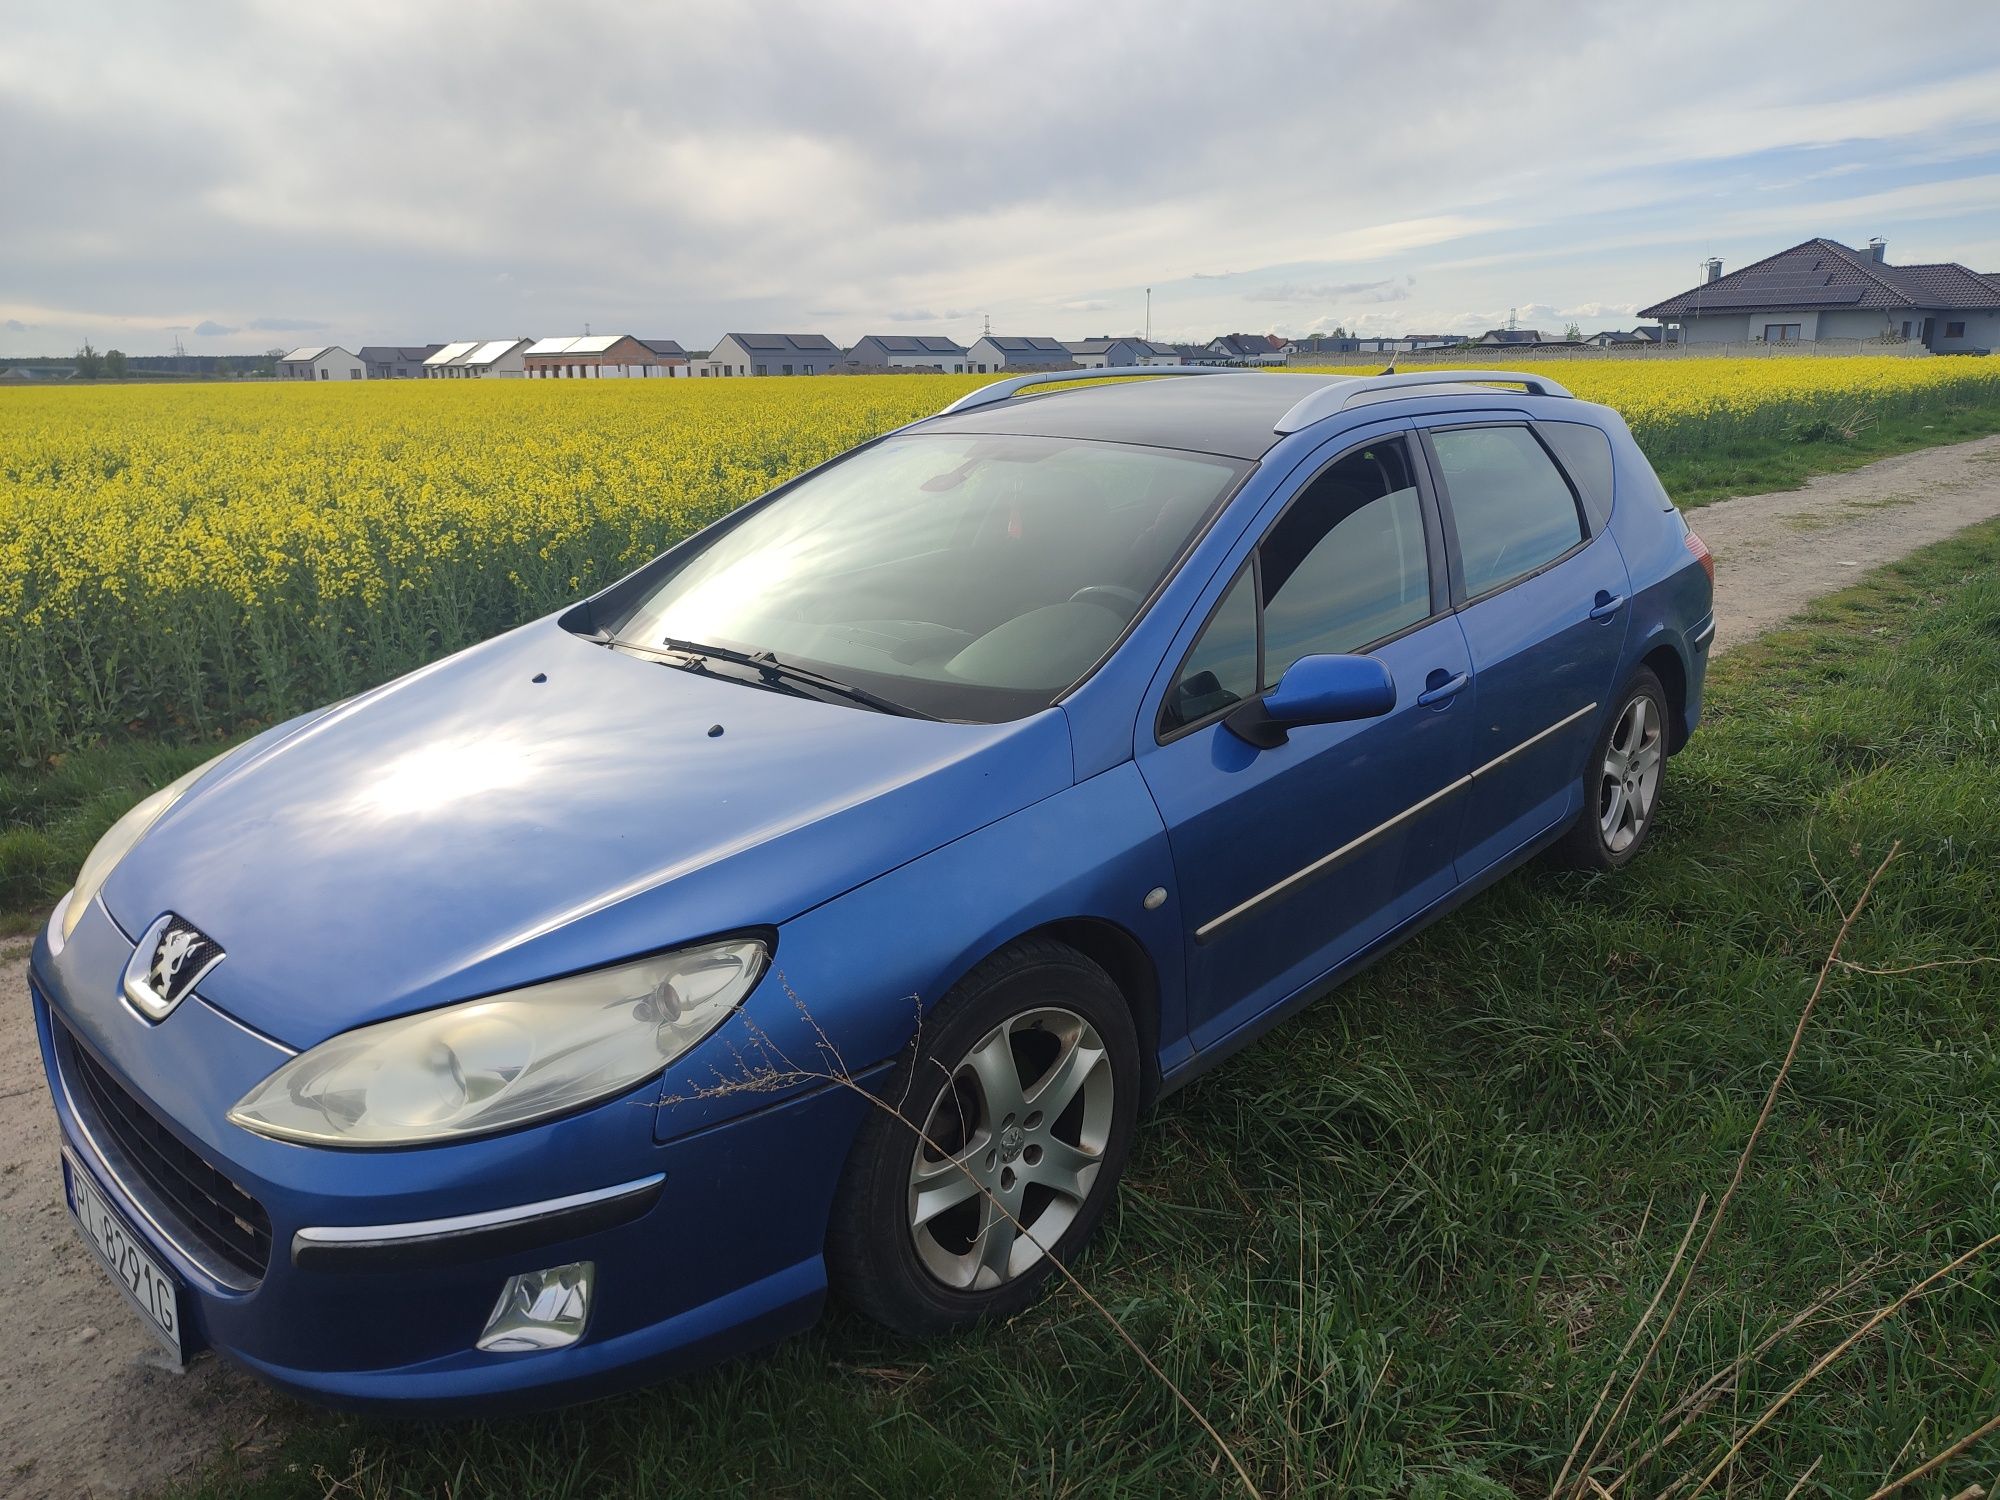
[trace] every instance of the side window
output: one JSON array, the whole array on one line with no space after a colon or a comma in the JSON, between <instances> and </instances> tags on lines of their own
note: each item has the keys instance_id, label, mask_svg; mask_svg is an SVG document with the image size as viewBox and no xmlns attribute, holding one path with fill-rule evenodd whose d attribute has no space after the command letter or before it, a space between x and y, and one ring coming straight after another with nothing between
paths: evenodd
<instances>
[{"instance_id":1,"label":"side window","mask_svg":"<svg viewBox=\"0 0 2000 1500\"><path fill-rule=\"evenodd\" d=\"M1190 650L1162 708L1162 729L1168 731L1186 726L1257 694L1258 639L1254 569L1246 563Z\"/></svg>"},{"instance_id":2,"label":"side window","mask_svg":"<svg viewBox=\"0 0 2000 1500\"><path fill-rule=\"evenodd\" d=\"M1308 484L1260 544L1265 644L1262 683L1271 688L1302 655L1351 653L1425 619L1431 614L1430 577L1421 506L1405 441L1396 438L1347 455Z\"/></svg>"},{"instance_id":3,"label":"side window","mask_svg":"<svg viewBox=\"0 0 2000 1500\"><path fill-rule=\"evenodd\" d=\"M1599 530L1608 523L1612 511L1614 462L1610 440L1603 430L1588 424L1562 421L1545 421L1537 424L1537 430L1553 450L1583 496L1586 508Z\"/></svg>"},{"instance_id":4,"label":"side window","mask_svg":"<svg viewBox=\"0 0 2000 1500\"><path fill-rule=\"evenodd\" d=\"M1259 544L1254 565L1245 564L1191 648L1162 709L1162 729L1168 732L1218 714L1274 685L1300 656L1355 652L1428 618L1432 612L1428 551L1408 443L1400 437L1348 454L1307 483Z\"/></svg>"},{"instance_id":5,"label":"side window","mask_svg":"<svg viewBox=\"0 0 2000 1500\"><path fill-rule=\"evenodd\" d=\"M1460 551L1466 594L1475 598L1546 565L1579 543L1585 534L1575 495L1535 436L1524 426L1499 426L1439 431L1432 435Z\"/></svg>"}]
</instances>

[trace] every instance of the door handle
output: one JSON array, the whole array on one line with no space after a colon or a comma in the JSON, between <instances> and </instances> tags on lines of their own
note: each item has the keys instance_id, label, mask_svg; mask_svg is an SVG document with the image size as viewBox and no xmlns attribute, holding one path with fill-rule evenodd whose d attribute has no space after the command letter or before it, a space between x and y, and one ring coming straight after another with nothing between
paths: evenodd
<instances>
[{"instance_id":1,"label":"door handle","mask_svg":"<svg viewBox=\"0 0 2000 1500\"><path fill-rule=\"evenodd\" d=\"M1470 673L1461 672L1427 689L1418 695L1416 701L1419 706L1429 706L1448 700L1464 688L1470 680ZM1439 674L1433 673L1433 678Z\"/></svg>"},{"instance_id":2,"label":"door handle","mask_svg":"<svg viewBox=\"0 0 2000 1500\"><path fill-rule=\"evenodd\" d=\"M1591 619L1600 621L1608 619L1620 610L1626 601L1624 596L1614 596L1599 590L1596 605L1588 612Z\"/></svg>"}]
</instances>

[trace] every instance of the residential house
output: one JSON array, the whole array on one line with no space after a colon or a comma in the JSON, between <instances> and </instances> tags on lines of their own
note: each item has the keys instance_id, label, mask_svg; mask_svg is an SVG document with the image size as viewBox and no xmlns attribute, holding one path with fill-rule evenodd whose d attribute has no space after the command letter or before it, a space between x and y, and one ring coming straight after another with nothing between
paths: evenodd
<instances>
[{"instance_id":1,"label":"residential house","mask_svg":"<svg viewBox=\"0 0 2000 1500\"><path fill-rule=\"evenodd\" d=\"M522 378L525 372L524 353L533 340L523 339L461 342L444 345L424 362L426 378Z\"/></svg>"},{"instance_id":2,"label":"residential house","mask_svg":"<svg viewBox=\"0 0 2000 1500\"><path fill-rule=\"evenodd\" d=\"M1885 240L1873 239L1860 251L1826 238L1813 238L1725 276L1720 259L1706 261L1703 282L1640 313L1678 327L1683 342L1786 343L1838 339L1897 339L1919 343L1936 352L1968 352L2000 347L2000 275L1983 275L1957 263L1888 264Z\"/></svg>"},{"instance_id":3,"label":"residential house","mask_svg":"<svg viewBox=\"0 0 2000 1500\"><path fill-rule=\"evenodd\" d=\"M480 346L480 341L461 341L444 344L424 360L423 369L426 378L457 378L450 374L459 360Z\"/></svg>"},{"instance_id":4,"label":"residential house","mask_svg":"<svg viewBox=\"0 0 2000 1500\"><path fill-rule=\"evenodd\" d=\"M1316 356L1358 353L1363 341L1356 335L1338 334L1302 336L1289 342L1285 349L1288 360L1309 360Z\"/></svg>"},{"instance_id":5,"label":"residential house","mask_svg":"<svg viewBox=\"0 0 2000 1500\"><path fill-rule=\"evenodd\" d=\"M1284 363L1283 341L1274 339L1271 335L1237 334L1224 335L1210 341L1208 348L1225 363L1252 365L1279 364Z\"/></svg>"},{"instance_id":6,"label":"residential house","mask_svg":"<svg viewBox=\"0 0 2000 1500\"><path fill-rule=\"evenodd\" d=\"M1115 367L1123 368L1182 364L1182 356L1172 345L1154 342L1135 336L1120 337L1099 336L1085 340L1065 341L1064 346L1074 364L1083 369Z\"/></svg>"},{"instance_id":7,"label":"residential house","mask_svg":"<svg viewBox=\"0 0 2000 1500\"><path fill-rule=\"evenodd\" d=\"M363 346L357 355L366 368L366 379L394 379L423 378L425 361L444 346L435 343L419 346Z\"/></svg>"},{"instance_id":8,"label":"residential house","mask_svg":"<svg viewBox=\"0 0 2000 1500\"><path fill-rule=\"evenodd\" d=\"M1417 352L1436 349L1449 348L1464 342L1463 336L1441 333L1415 333L1402 335L1396 340L1396 348L1403 352Z\"/></svg>"},{"instance_id":9,"label":"residential house","mask_svg":"<svg viewBox=\"0 0 2000 1500\"><path fill-rule=\"evenodd\" d=\"M1545 341L1539 330L1512 328L1488 329L1471 342L1484 346L1525 346L1541 344Z\"/></svg>"},{"instance_id":10,"label":"residential house","mask_svg":"<svg viewBox=\"0 0 2000 1500\"><path fill-rule=\"evenodd\" d=\"M717 343L705 361L697 362L696 373L701 376L738 377L827 374L839 368L843 358L841 350L824 336L816 334L767 334L727 333Z\"/></svg>"},{"instance_id":11,"label":"residential house","mask_svg":"<svg viewBox=\"0 0 2000 1500\"><path fill-rule=\"evenodd\" d=\"M630 335L587 335L542 338L522 352L524 374L529 378L667 378L686 372L688 361L684 351L671 340L646 341Z\"/></svg>"},{"instance_id":12,"label":"residential house","mask_svg":"<svg viewBox=\"0 0 2000 1500\"><path fill-rule=\"evenodd\" d=\"M846 353L846 363L866 369L886 369L890 368L936 370L946 373L962 374L968 372L968 350L945 336L899 335L870 335L862 338Z\"/></svg>"},{"instance_id":13,"label":"residential house","mask_svg":"<svg viewBox=\"0 0 2000 1500\"><path fill-rule=\"evenodd\" d=\"M692 363L696 356L673 339L640 337L637 341L652 352L656 358L668 367L667 372L672 377L683 378L692 376ZM707 357L705 351L701 357Z\"/></svg>"},{"instance_id":14,"label":"residential house","mask_svg":"<svg viewBox=\"0 0 2000 1500\"><path fill-rule=\"evenodd\" d=\"M999 336L984 334L969 348L968 357L974 374L1009 369L1019 371L1071 369L1075 365L1067 347L1053 338Z\"/></svg>"},{"instance_id":15,"label":"residential house","mask_svg":"<svg viewBox=\"0 0 2000 1500\"><path fill-rule=\"evenodd\" d=\"M1649 342L1636 331L1605 330L1584 337L1580 342L1594 347L1603 348L1644 346Z\"/></svg>"},{"instance_id":16,"label":"residential house","mask_svg":"<svg viewBox=\"0 0 2000 1500\"><path fill-rule=\"evenodd\" d=\"M366 367L357 356L337 346L308 346L292 350L277 361L277 374L280 379L325 381L332 380L360 380L366 378Z\"/></svg>"}]
</instances>

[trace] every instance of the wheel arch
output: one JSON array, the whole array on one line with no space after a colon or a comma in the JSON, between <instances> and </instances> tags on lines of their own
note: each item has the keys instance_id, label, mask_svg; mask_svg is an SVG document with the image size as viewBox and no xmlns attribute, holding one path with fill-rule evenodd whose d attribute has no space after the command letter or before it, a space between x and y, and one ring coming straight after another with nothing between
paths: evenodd
<instances>
[{"instance_id":1,"label":"wheel arch","mask_svg":"<svg viewBox=\"0 0 2000 1500\"><path fill-rule=\"evenodd\" d=\"M1160 1023L1160 979L1151 953L1135 934L1107 918L1079 916L1052 920L1019 936L1048 938L1072 947L1104 969L1126 1000L1138 1034L1142 1067L1141 1110L1151 1106L1160 1093L1159 1039Z\"/></svg>"},{"instance_id":2,"label":"wheel arch","mask_svg":"<svg viewBox=\"0 0 2000 1500\"><path fill-rule=\"evenodd\" d=\"M1670 639L1660 638L1642 656L1638 665L1652 671L1659 680L1667 697L1668 717L1668 754L1677 753L1687 742L1690 732L1687 720L1688 672L1679 648Z\"/></svg>"}]
</instances>

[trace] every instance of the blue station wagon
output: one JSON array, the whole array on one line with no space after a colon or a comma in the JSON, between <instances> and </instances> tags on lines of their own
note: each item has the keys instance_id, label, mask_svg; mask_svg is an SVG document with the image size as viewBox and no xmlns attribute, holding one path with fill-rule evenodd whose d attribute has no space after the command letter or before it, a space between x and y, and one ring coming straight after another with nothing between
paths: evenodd
<instances>
[{"instance_id":1,"label":"blue station wagon","mask_svg":"<svg viewBox=\"0 0 2000 1500\"><path fill-rule=\"evenodd\" d=\"M746 1350L809 1324L831 1290L894 1329L925 1337L1026 1306L1104 1216L1145 1108L1539 851L1603 872L1632 860L1657 819L1666 762L1696 728L1713 625L1711 565L1617 415L1539 376L1492 371L1352 377L1166 369L1008 378L794 479L578 605L248 740L138 805L97 846L31 954L32 1002L62 1137L62 1191L93 1252L177 1358L210 1349L311 1400L406 1410L485 1410L568 1401Z\"/></svg>"}]
</instances>

